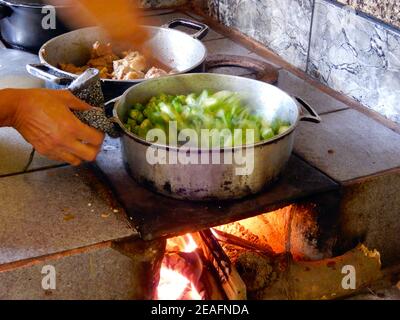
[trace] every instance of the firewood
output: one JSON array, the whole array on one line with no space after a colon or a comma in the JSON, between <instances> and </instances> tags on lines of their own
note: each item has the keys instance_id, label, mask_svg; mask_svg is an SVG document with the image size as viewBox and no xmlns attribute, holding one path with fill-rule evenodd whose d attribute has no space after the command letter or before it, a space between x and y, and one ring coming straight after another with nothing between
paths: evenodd
<instances>
[{"instance_id":1,"label":"firewood","mask_svg":"<svg viewBox=\"0 0 400 320\"><path fill-rule=\"evenodd\" d=\"M205 299L208 300L225 300L227 296L223 293L223 289L220 282L216 280L219 278L215 275L215 270L213 270L212 266L210 266L208 261L203 261L203 272L200 281L202 282L205 292Z\"/></svg>"},{"instance_id":2,"label":"firewood","mask_svg":"<svg viewBox=\"0 0 400 320\"><path fill-rule=\"evenodd\" d=\"M228 244L240 247L244 249L252 250L254 251L258 251L270 256L274 256L275 254L270 246L266 244L264 245L260 245L256 243L254 243L233 235L217 229L214 229L213 231L218 241Z\"/></svg>"},{"instance_id":3,"label":"firewood","mask_svg":"<svg viewBox=\"0 0 400 320\"><path fill-rule=\"evenodd\" d=\"M377 280L381 277L381 271L380 254L376 251L371 251L363 245L359 245L354 249L338 257L314 261L294 261L291 257L284 254L277 257L268 257L255 252L247 252L241 255L237 261L237 268L242 278L247 286L248 297L252 299L292 299L296 300L333 299L344 297L353 294L358 291ZM347 278L346 270L350 270L352 267L355 271L355 289L349 288L343 285Z\"/></svg>"},{"instance_id":4,"label":"firewood","mask_svg":"<svg viewBox=\"0 0 400 320\"><path fill-rule=\"evenodd\" d=\"M207 260L211 263L215 270L219 281L228 299L233 300L244 300L247 298L246 293L246 287L243 281L239 275L235 267L231 262L219 244L217 240L210 230L204 230L192 236L202 250Z\"/></svg>"}]
</instances>

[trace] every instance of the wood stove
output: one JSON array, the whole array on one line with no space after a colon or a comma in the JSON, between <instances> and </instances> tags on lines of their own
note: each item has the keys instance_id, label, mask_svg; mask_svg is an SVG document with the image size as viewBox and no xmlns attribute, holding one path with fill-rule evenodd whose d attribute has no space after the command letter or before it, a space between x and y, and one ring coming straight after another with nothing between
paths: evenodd
<instances>
[{"instance_id":1,"label":"wood stove","mask_svg":"<svg viewBox=\"0 0 400 320\"><path fill-rule=\"evenodd\" d=\"M161 271L154 276L153 298L200 299L260 299L264 298L261 288L253 284L259 280L249 279L249 260L273 259L272 264L285 264L289 258L303 261L327 259L342 252L343 248L337 247L337 217L339 200L338 185L332 180L297 157L293 156L280 180L261 193L241 200L210 202L190 202L172 199L157 194L138 184L130 177L125 169L118 140L107 139L104 153L99 155L95 171L109 185L127 213L131 222L144 241L166 241L165 253L162 260Z\"/></svg>"}]
</instances>

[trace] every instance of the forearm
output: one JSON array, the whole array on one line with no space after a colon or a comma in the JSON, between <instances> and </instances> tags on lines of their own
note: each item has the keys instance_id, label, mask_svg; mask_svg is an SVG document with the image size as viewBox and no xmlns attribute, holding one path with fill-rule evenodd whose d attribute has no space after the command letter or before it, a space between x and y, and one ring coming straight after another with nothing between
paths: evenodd
<instances>
[{"instance_id":1,"label":"forearm","mask_svg":"<svg viewBox=\"0 0 400 320\"><path fill-rule=\"evenodd\" d=\"M19 99L21 94L22 90L16 89L1 89L0 92L0 127L9 126L13 126Z\"/></svg>"}]
</instances>

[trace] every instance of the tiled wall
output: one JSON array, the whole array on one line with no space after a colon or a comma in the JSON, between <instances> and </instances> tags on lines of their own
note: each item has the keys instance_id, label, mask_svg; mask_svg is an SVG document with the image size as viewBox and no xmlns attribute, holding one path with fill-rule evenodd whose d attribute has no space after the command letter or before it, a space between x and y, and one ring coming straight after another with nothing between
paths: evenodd
<instances>
[{"instance_id":1,"label":"tiled wall","mask_svg":"<svg viewBox=\"0 0 400 320\"><path fill-rule=\"evenodd\" d=\"M308 72L313 76L329 86L350 96L400 124L400 33L368 19L354 14L350 14L334 4L321 0L316 0L309 57Z\"/></svg>"},{"instance_id":2,"label":"tiled wall","mask_svg":"<svg viewBox=\"0 0 400 320\"><path fill-rule=\"evenodd\" d=\"M309 35L311 23L312 4L314 0L250 0L246 1L238 0L219 0L219 18L225 25L239 29L244 33L263 43L273 50L280 53L282 57L298 67L304 69L306 68Z\"/></svg>"},{"instance_id":3,"label":"tiled wall","mask_svg":"<svg viewBox=\"0 0 400 320\"><path fill-rule=\"evenodd\" d=\"M371 14L379 15L379 19L372 18L353 10L349 10L337 1L321 0L206 0L210 14L228 26L239 30L267 46L293 65L305 71L323 83L357 100L366 106L377 111L393 121L400 123L400 29L395 27L398 14L392 15L388 12L399 8L399 0L372 1L366 0L338 0L341 2L350 4ZM390 25L378 19L389 20ZM375 7L370 3L375 3Z\"/></svg>"}]
</instances>

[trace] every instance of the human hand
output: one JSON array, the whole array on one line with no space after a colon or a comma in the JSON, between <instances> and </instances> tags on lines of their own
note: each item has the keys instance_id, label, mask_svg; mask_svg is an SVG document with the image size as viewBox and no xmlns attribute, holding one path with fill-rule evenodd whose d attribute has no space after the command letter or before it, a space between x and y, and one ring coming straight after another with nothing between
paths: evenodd
<instances>
[{"instance_id":1,"label":"human hand","mask_svg":"<svg viewBox=\"0 0 400 320\"><path fill-rule=\"evenodd\" d=\"M69 163L76 166L83 161L94 161L99 151L104 139L104 134L80 122L70 110L78 110L83 111L93 108L77 98L71 93L65 90L33 89L27 89L23 90L15 89L16 103L12 126L19 131L22 136L41 154L51 159Z\"/></svg>"},{"instance_id":2,"label":"human hand","mask_svg":"<svg viewBox=\"0 0 400 320\"><path fill-rule=\"evenodd\" d=\"M135 0L115 0L111 1L107 0L49 0L48 2L54 5L60 5L64 6L64 10L60 11L61 18L63 19L64 23L68 24L74 28L81 28L87 26L98 25L105 31L113 44L114 50L117 46L121 50L127 50L141 47L145 41L149 38L149 34L142 26L143 23L141 15L141 10L138 5L139 1Z\"/></svg>"}]
</instances>

